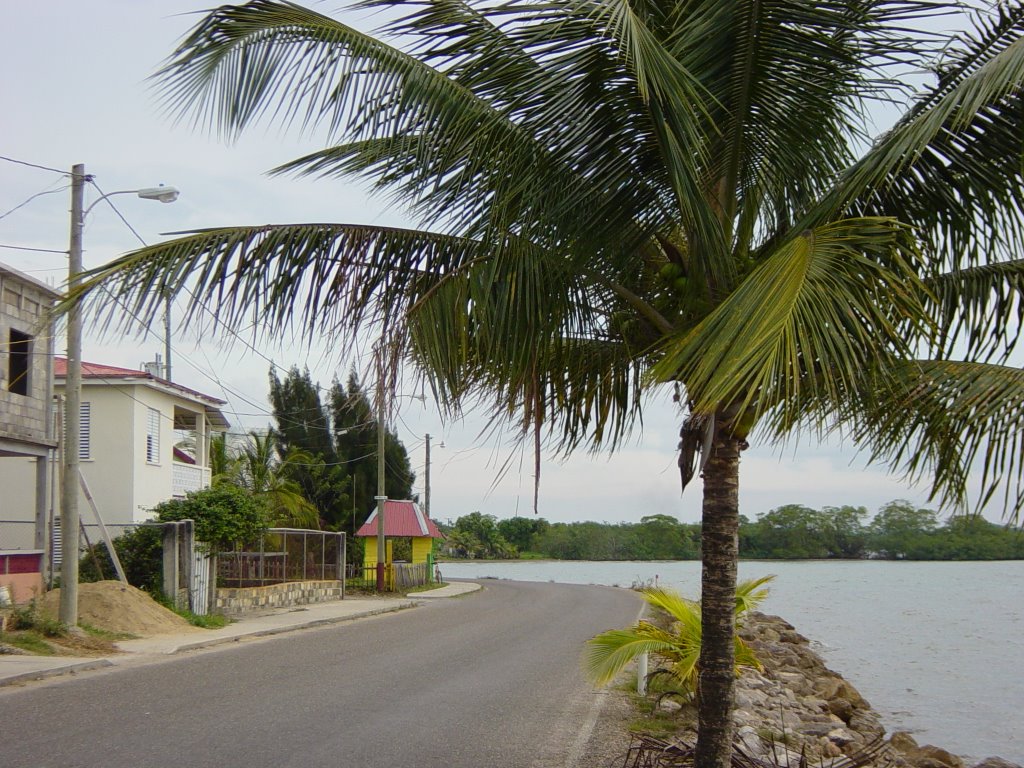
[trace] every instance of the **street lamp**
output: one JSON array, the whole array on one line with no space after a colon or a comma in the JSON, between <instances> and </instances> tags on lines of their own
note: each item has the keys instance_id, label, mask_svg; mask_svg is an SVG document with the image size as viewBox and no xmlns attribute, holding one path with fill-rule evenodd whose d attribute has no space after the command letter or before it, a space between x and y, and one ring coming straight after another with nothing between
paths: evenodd
<instances>
[{"instance_id":1,"label":"street lamp","mask_svg":"<svg viewBox=\"0 0 1024 768\"><path fill-rule=\"evenodd\" d=\"M71 628L78 625L78 564L80 519L78 505L80 430L82 317L81 308L76 301L69 309L67 325L67 367L65 383L65 400L64 423L65 431L61 517L62 585L59 612L59 620ZM85 182L91 179L85 172L84 164L75 164L72 169L68 291L70 295L80 284L82 268L82 242L85 217L100 202L119 194L136 194L139 198L167 203L173 202L179 195L177 188L166 186L117 191L103 195L83 210Z\"/></svg>"}]
</instances>

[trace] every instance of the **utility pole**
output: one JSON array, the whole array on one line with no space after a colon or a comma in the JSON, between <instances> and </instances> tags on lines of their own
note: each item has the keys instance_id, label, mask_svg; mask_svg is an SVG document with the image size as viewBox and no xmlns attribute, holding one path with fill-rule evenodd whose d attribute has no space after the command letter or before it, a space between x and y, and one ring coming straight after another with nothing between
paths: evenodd
<instances>
[{"instance_id":1,"label":"utility pole","mask_svg":"<svg viewBox=\"0 0 1024 768\"><path fill-rule=\"evenodd\" d=\"M171 316L172 304L172 299L169 293L165 300L164 329L165 341L164 345L165 349L164 379L168 381L172 381L172 340L171 336L172 326Z\"/></svg>"},{"instance_id":2,"label":"utility pole","mask_svg":"<svg viewBox=\"0 0 1024 768\"><path fill-rule=\"evenodd\" d=\"M377 510L377 580L376 586L378 594L385 591L385 559L386 555L385 536L384 510L386 498L385 475L385 391L383 357L379 349L377 355L378 377L377 407L378 415L377 419L378 437L377 443L378 465L378 491L376 496Z\"/></svg>"},{"instance_id":3,"label":"utility pole","mask_svg":"<svg viewBox=\"0 0 1024 768\"><path fill-rule=\"evenodd\" d=\"M67 332L67 364L65 394L65 431L62 498L61 513L62 557L61 595L59 607L59 621L70 627L77 627L78 618L79 540L80 517L78 508L79 490L80 411L82 382L81 370L82 322L82 310L77 301L68 311ZM72 169L68 288L69 294L80 284L82 270L82 248L84 209L84 187L87 179L84 164L75 164Z\"/></svg>"},{"instance_id":4,"label":"utility pole","mask_svg":"<svg viewBox=\"0 0 1024 768\"><path fill-rule=\"evenodd\" d=\"M429 520L430 516L430 458L431 436L428 432L425 436L425 472L424 495L424 514Z\"/></svg>"}]
</instances>

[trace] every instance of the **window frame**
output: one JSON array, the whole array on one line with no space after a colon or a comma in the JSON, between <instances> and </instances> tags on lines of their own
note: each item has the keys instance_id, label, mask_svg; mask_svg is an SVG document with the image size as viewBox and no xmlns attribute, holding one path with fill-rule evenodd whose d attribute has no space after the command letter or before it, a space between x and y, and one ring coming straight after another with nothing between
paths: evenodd
<instances>
[{"instance_id":1,"label":"window frame","mask_svg":"<svg viewBox=\"0 0 1024 768\"><path fill-rule=\"evenodd\" d=\"M13 328L9 328L7 349L8 353L7 374L7 391L13 394L29 397L31 389L32 352L34 339L31 335Z\"/></svg>"},{"instance_id":2,"label":"window frame","mask_svg":"<svg viewBox=\"0 0 1024 768\"><path fill-rule=\"evenodd\" d=\"M147 407L146 434L145 456L147 464L154 465L160 465L160 422L162 415L158 408Z\"/></svg>"}]
</instances>

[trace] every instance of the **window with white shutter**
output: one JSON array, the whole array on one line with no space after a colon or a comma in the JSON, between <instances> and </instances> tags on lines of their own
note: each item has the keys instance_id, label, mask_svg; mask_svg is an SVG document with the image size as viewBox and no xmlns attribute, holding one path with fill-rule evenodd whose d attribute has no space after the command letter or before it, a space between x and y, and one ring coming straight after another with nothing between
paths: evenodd
<instances>
[{"instance_id":1,"label":"window with white shutter","mask_svg":"<svg viewBox=\"0 0 1024 768\"><path fill-rule=\"evenodd\" d=\"M151 408L148 411L146 442L146 462L154 464L158 464L160 460L160 410Z\"/></svg>"},{"instance_id":2,"label":"window with white shutter","mask_svg":"<svg viewBox=\"0 0 1024 768\"><path fill-rule=\"evenodd\" d=\"M79 460L91 460L91 402L80 402L80 414L79 421L80 425L79 448Z\"/></svg>"},{"instance_id":3,"label":"window with white shutter","mask_svg":"<svg viewBox=\"0 0 1024 768\"><path fill-rule=\"evenodd\" d=\"M78 461L92 461L92 402L78 402ZM60 427L63 431L66 445L68 440L68 419L60 419ZM58 413L55 404L52 412L55 419L63 414L63 408Z\"/></svg>"}]
</instances>

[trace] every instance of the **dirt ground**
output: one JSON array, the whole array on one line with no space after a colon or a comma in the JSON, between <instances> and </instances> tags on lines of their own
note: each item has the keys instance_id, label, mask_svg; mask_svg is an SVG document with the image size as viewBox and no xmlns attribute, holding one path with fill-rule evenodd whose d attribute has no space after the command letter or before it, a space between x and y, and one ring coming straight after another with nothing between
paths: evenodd
<instances>
[{"instance_id":1,"label":"dirt ground","mask_svg":"<svg viewBox=\"0 0 1024 768\"><path fill-rule=\"evenodd\" d=\"M181 617L159 604L143 591L117 581L109 580L79 585L79 622L109 632L145 637L161 634L195 631L200 631ZM40 611L46 616L56 618L58 614L61 589L47 592L39 602Z\"/></svg>"},{"instance_id":2,"label":"dirt ground","mask_svg":"<svg viewBox=\"0 0 1024 768\"><path fill-rule=\"evenodd\" d=\"M163 607L144 592L116 581L104 581L95 583L82 583L79 589L79 623L100 632L69 632L51 635L39 627L34 630L11 630L10 625L0 638L0 655L15 653L39 653L78 656L101 656L120 652L115 644L117 640L171 633L196 632L201 631L176 614ZM36 609L43 618L56 620L59 612L60 589L45 594L36 604ZM26 642L34 638L35 647L28 645L20 646L16 639ZM9 608L4 614L12 614Z\"/></svg>"},{"instance_id":3,"label":"dirt ground","mask_svg":"<svg viewBox=\"0 0 1024 768\"><path fill-rule=\"evenodd\" d=\"M637 718L637 712L629 694L616 688L607 691L607 701L602 709L593 733L577 765L581 767L594 768L620 768L623 764L631 742L630 724Z\"/></svg>"}]
</instances>

